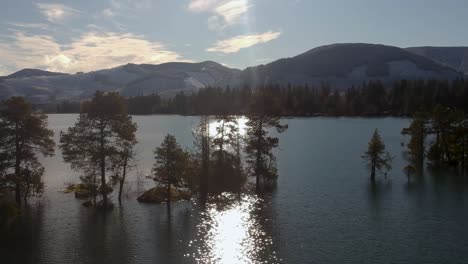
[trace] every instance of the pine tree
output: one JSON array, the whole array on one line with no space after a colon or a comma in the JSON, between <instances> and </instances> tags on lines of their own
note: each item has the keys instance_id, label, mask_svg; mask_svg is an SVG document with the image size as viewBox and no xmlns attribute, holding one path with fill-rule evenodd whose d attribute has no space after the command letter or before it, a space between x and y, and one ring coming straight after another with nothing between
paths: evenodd
<instances>
[{"instance_id":1,"label":"pine tree","mask_svg":"<svg viewBox=\"0 0 468 264\"><path fill-rule=\"evenodd\" d=\"M211 142L209 126L209 117L205 115L200 117L200 121L194 134L195 140L194 144L198 149L197 153L198 157L197 159L199 163L200 167L199 176L199 182L201 197L205 199L209 189L210 175L210 162Z\"/></svg>"},{"instance_id":2,"label":"pine tree","mask_svg":"<svg viewBox=\"0 0 468 264\"><path fill-rule=\"evenodd\" d=\"M52 156L54 153L55 144L53 140L53 132L47 128L47 115L41 112L34 111L29 103L23 97L13 97L1 103L0 118L0 176L3 173L4 184L14 189L16 201L20 205L22 197L25 200L32 193L40 193L43 189L42 175L44 174L44 169L38 160L37 154L39 153L45 156Z\"/></svg>"},{"instance_id":3,"label":"pine tree","mask_svg":"<svg viewBox=\"0 0 468 264\"><path fill-rule=\"evenodd\" d=\"M383 172L386 174L392 167L391 163L392 163L393 158L390 153L386 151L386 148L377 129L375 130L372 137L368 144L368 149L362 157L367 163L368 168L370 171L370 178L372 182L375 182L376 173Z\"/></svg>"},{"instance_id":4,"label":"pine tree","mask_svg":"<svg viewBox=\"0 0 468 264\"><path fill-rule=\"evenodd\" d=\"M402 134L411 136L409 143L407 145L408 150L411 157L411 162L415 162L417 170L421 170L424 164L425 152L426 152L425 147L425 142L428 132L428 128L427 126L429 121L426 114L422 112L416 112L413 117L413 119L409 127L402 130Z\"/></svg>"},{"instance_id":5,"label":"pine tree","mask_svg":"<svg viewBox=\"0 0 468 264\"><path fill-rule=\"evenodd\" d=\"M153 172L155 177L154 180L162 183L166 185L167 191L167 196L166 201L168 210L170 209L171 195L171 185L175 185L180 183L183 177L184 170L186 165L186 156L184 152L180 146L177 142L175 136L168 134L165 138L161 145L154 150L155 158L155 162L153 168Z\"/></svg>"},{"instance_id":6,"label":"pine tree","mask_svg":"<svg viewBox=\"0 0 468 264\"><path fill-rule=\"evenodd\" d=\"M212 187L210 191L214 192L237 191L240 182L238 181L239 177L238 173L235 153L236 149L236 140L239 135L239 131L237 118L234 116L224 114L216 116L216 132L217 132L212 141L212 173L213 177L212 182Z\"/></svg>"},{"instance_id":7,"label":"pine tree","mask_svg":"<svg viewBox=\"0 0 468 264\"><path fill-rule=\"evenodd\" d=\"M245 149L247 158L246 162L250 174L256 177L256 192L260 194L262 181L274 181L277 179L278 175L276 164L276 158L272 150L279 146L279 139L269 135L269 129L274 128L280 133L284 132L289 127L286 125L281 125L280 122L278 104L272 97L264 96L261 94L257 94L249 111L245 141L246 143Z\"/></svg>"},{"instance_id":8,"label":"pine tree","mask_svg":"<svg viewBox=\"0 0 468 264\"><path fill-rule=\"evenodd\" d=\"M120 133L120 141L117 142L116 147L117 151L117 155L113 155L112 158L114 159L112 163L114 167L114 172L112 176L113 183L118 183L119 185L118 201L121 203L124 183L125 183L128 170L136 166L134 146L138 143L135 134L137 129L136 125L130 122L126 122L121 124L122 125L119 129Z\"/></svg>"},{"instance_id":9,"label":"pine tree","mask_svg":"<svg viewBox=\"0 0 468 264\"><path fill-rule=\"evenodd\" d=\"M95 196L98 192L102 195L103 208L108 208L108 200L107 196L112 190L107 179L106 174L108 173L112 174L117 166L116 162L122 162L119 158L122 154L122 143L127 141L132 142L136 128L136 124L132 122L132 118L128 115L127 110L126 100L117 93L113 92L107 94L97 91L91 101L83 104L78 120L73 127L68 128L67 132L62 132L60 138L60 144L65 162L71 163L71 168L82 172L82 181L90 187L91 191ZM131 153L127 147L127 154ZM130 143L128 147L131 147L133 143Z\"/></svg>"}]
</instances>

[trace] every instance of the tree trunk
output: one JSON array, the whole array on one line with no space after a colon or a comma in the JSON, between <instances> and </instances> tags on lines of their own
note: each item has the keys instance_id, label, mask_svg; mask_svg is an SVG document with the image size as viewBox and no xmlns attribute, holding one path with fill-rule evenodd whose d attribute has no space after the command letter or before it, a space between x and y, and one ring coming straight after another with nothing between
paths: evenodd
<instances>
[{"instance_id":1,"label":"tree trunk","mask_svg":"<svg viewBox=\"0 0 468 264\"><path fill-rule=\"evenodd\" d=\"M201 184L201 195L203 199L205 199L208 192L209 187L208 189L209 165L209 157L210 153L209 144L209 137L208 133L209 133L208 125L208 121L206 116L204 116L202 121L201 136L201 149L202 163Z\"/></svg>"},{"instance_id":2,"label":"tree trunk","mask_svg":"<svg viewBox=\"0 0 468 264\"><path fill-rule=\"evenodd\" d=\"M171 199L171 194L170 189L171 191L171 186L170 181L168 181L167 188L167 209L169 214L170 210L170 206L172 205L170 205Z\"/></svg>"},{"instance_id":3,"label":"tree trunk","mask_svg":"<svg viewBox=\"0 0 468 264\"><path fill-rule=\"evenodd\" d=\"M120 180L119 193L118 198L119 204L121 204L121 200L123 188L123 186L125 182L126 175L127 163L127 158L125 158L124 161L122 176L122 178Z\"/></svg>"},{"instance_id":4,"label":"tree trunk","mask_svg":"<svg viewBox=\"0 0 468 264\"><path fill-rule=\"evenodd\" d=\"M424 122L421 126L420 137L420 147L419 145L420 151L418 159L418 166L421 171L424 166L424 157L425 153L424 140L425 137L424 132Z\"/></svg>"},{"instance_id":5,"label":"tree trunk","mask_svg":"<svg viewBox=\"0 0 468 264\"><path fill-rule=\"evenodd\" d=\"M101 193L103 197L103 207L106 208L107 208L107 189L105 175L105 153L104 138L104 134L103 129L101 129L100 138L100 159L101 179Z\"/></svg>"},{"instance_id":6,"label":"tree trunk","mask_svg":"<svg viewBox=\"0 0 468 264\"><path fill-rule=\"evenodd\" d=\"M18 122L16 122L15 125L15 199L17 204L21 206L21 182L20 165L21 161L20 152L20 144L18 136L18 132L17 132L19 128Z\"/></svg>"},{"instance_id":7,"label":"tree trunk","mask_svg":"<svg viewBox=\"0 0 468 264\"><path fill-rule=\"evenodd\" d=\"M15 198L17 205L21 205L21 190L20 183L16 183L15 186Z\"/></svg>"},{"instance_id":8,"label":"tree trunk","mask_svg":"<svg viewBox=\"0 0 468 264\"><path fill-rule=\"evenodd\" d=\"M464 175L465 169L465 135L462 139L462 153L461 164L462 172Z\"/></svg>"},{"instance_id":9,"label":"tree trunk","mask_svg":"<svg viewBox=\"0 0 468 264\"><path fill-rule=\"evenodd\" d=\"M439 167L440 166L441 156L440 138L440 133L441 132L437 131L436 136L437 155L436 160L436 167Z\"/></svg>"},{"instance_id":10,"label":"tree trunk","mask_svg":"<svg viewBox=\"0 0 468 264\"><path fill-rule=\"evenodd\" d=\"M256 164L255 168L256 182L256 193L259 194L261 190L260 189L260 167L262 166L261 162L262 163L261 151L260 150L261 148L260 143L261 145L261 140L263 125L263 118L261 118L260 121L257 132L257 141Z\"/></svg>"}]
</instances>

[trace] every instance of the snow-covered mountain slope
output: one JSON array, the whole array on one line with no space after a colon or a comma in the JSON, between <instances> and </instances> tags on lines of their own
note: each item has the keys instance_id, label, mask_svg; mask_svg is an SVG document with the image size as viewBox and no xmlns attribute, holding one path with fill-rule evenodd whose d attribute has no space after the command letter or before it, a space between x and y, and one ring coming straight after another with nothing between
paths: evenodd
<instances>
[{"instance_id":1,"label":"snow-covered mountain slope","mask_svg":"<svg viewBox=\"0 0 468 264\"><path fill-rule=\"evenodd\" d=\"M25 96L35 101L47 101L52 98L59 100L69 99L78 100L88 98L97 90L108 91L118 91L127 96L131 96L172 91L186 90L190 91L209 86L224 86L228 85L237 86L241 70L231 69L214 62L207 61L200 63L168 63L157 65L143 65L129 64L110 69L72 75L40 76L6 79L0 80L0 98L15 96Z\"/></svg>"},{"instance_id":2,"label":"snow-covered mountain slope","mask_svg":"<svg viewBox=\"0 0 468 264\"><path fill-rule=\"evenodd\" d=\"M353 85L358 85L365 81L378 80L388 84L400 79L454 79L462 76L453 69L425 57L409 52L397 47L381 45L355 43L357 44L336 44L319 47L294 57L280 60L264 65L246 69L242 77L252 83L282 83L319 85L323 80L336 88L347 88Z\"/></svg>"},{"instance_id":3,"label":"snow-covered mountain slope","mask_svg":"<svg viewBox=\"0 0 468 264\"><path fill-rule=\"evenodd\" d=\"M449 66L458 71L462 72L468 76L468 47L414 47L405 49L416 54L427 57L433 60L443 64Z\"/></svg>"},{"instance_id":4,"label":"snow-covered mountain slope","mask_svg":"<svg viewBox=\"0 0 468 264\"><path fill-rule=\"evenodd\" d=\"M437 79L450 80L462 77L462 74L451 67L424 56L418 55L416 51L410 51L396 47L370 44L334 44L316 48L291 58L281 59L268 64L248 68L243 71L225 67L215 62L187 63L175 62L156 65L143 64L139 65L129 64L113 68L86 73L67 75L30 70L19 72L15 78L6 77L0 78L0 99L16 95L28 97L33 102L47 102L51 100L61 100L68 99L75 100L88 99L96 90L109 91L117 91L126 96L132 96L156 93L172 95L179 91L191 92L207 86L232 87L238 87L244 84L256 85L268 83L310 85L318 85L322 82L327 82L334 88L347 88L353 85L359 85L366 81L379 80L386 84L390 84L396 80L405 79Z\"/></svg>"}]
</instances>

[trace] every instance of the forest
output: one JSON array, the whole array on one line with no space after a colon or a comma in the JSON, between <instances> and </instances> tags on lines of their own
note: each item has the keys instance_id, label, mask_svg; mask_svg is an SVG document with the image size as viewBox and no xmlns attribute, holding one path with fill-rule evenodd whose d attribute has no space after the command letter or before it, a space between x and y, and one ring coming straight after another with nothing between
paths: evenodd
<instances>
[{"instance_id":1,"label":"forest","mask_svg":"<svg viewBox=\"0 0 468 264\"><path fill-rule=\"evenodd\" d=\"M324 83L318 87L314 87L307 85L298 86L288 85L284 87L279 85L267 85L254 88L247 86L236 89L230 88L210 87L201 89L191 94L180 92L170 98L155 94L145 95L128 98L128 113L135 115L166 114L193 115L209 115L224 114L243 115L248 114L249 107L252 103L254 95L269 98L274 101L269 110L280 116L401 116L410 117L418 111L431 111L436 105L440 105L468 112L468 81L464 80L445 81L431 80L401 80L388 87L378 81L365 82L360 86L342 90L337 90ZM80 109L80 102L65 101L57 105L57 113L78 113Z\"/></svg>"},{"instance_id":2,"label":"forest","mask_svg":"<svg viewBox=\"0 0 468 264\"><path fill-rule=\"evenodd\" d=\"M171 201L190 198L193 192L205 200L210 194L252 192L259 193L274 185L278 175L274 150L279 144L279 139L271 134L271 128L281 133L287 130L287 125L281 125L279 117L267 111L264 106L271 104L265 97L255 97L255 101L250 107L245 135L240 135L237 117L229 114L222 114L210 117L205 115L200 117L200 123L193 132L195 149L189 150L182 148L173 135L167 134L163 142L154 148L154 164L151 176L157 185L137 198L141 202L166 202L169 210ZM85 199L84 206L93 206L103 209L113 209L113 203L108 198L117 186L118 203L122 203L122 192L128 173L136 164L135 158L136 132L138 128L128 111L128 103L126 99L115 92L106 93L97 91L92 100L82 103L79 115L74 125L61 132L58 147L61 150L64 162L80 175L80 183L66 188L65 192L75 192L75 197ZM40 195L44 190L44 167L38 160L39 155L52 156L56 147L53 138L53 131L48 128L47 115L35 110L23 97L12 97L2 103L0 115L0 193L5 195L12 194L18 207L30 197ZM217 122L216 134L210 134L209 124L213 120ZM17 207L0 199L2 206L8 203L8 208L0 211L12 213L9 209ZM248 176L256 179L248 185Z\"/></svg>"},{"instance_id":3,"label":"forest","mask_svg":"<svg viewBox=\"0 0 468 264\"><path fill-rule=\"evenodd\" d=\"M190 96L180 93L172 99L163 99L157 95L126 98L115 92L96 92L93 98L78 105L67 102L61 105L63 111L74 107L80 111L75 125L61 132L59 145L63 158L80 176L80 184L68 187L68 191L87 199L83 205L108 209L114 207L108 196L118 187L118 202L122 203L122 192L128 173L136 164L134 147L137 143L136 132L138 127L132 120L132 114L146 114L167 113L200 115L200 121L193 133L195 149L189 150L183 149L173 135L167 134L161 146L155 146L152 176L157 186L138 198L142 202L166 202L169 209L171 201L196 193L200 197L227 192L239 193L249 191L260 193L274 186L278 175L274 151L279 145L279 138L271 135L272 130L282 133L289 127L280 122L282 116L306 116L319 115L412 116L412 122L400 132L409 138L405 148L408 164L402 171L408 178L422 172L426 163L434 168L453 167L465 171L467 162L468 118L466 114L467 105L462 102L467 99L468 83L461 80L452 82L420 81L400 81L391 89L385 89L380 82L372 82L344 91L332 91L325 85L317 89L305 87L269 87L233 89L205 88ZM0 194L12 193L18 206L30 196L40 195L44 189L43 175L44 169L37 156L54 156L55 144L52 131L48 127L46 113L37 110L22 97L13 97L3 102L0 111ZM372 183L378 174L386 174L392 167L393 156L386 151L385 145L376 129L362 158L366 161ZM240 114L245 115L247 119L245 136L239 133L239 125L235 117ZM217 124L215 135L210 134L209 124L214 119ZM11 205L6 211L14 212L16 207ZM248 185L250 175L255 181Z\"/></svg>"}]
</instances>

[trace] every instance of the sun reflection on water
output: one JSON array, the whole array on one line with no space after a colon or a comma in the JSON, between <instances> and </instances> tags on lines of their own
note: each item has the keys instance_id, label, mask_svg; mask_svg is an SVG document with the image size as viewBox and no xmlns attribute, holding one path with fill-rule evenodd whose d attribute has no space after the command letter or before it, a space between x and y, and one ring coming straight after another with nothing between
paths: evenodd
<instances>
[{"instance_id":1,"label":"sun reflection on water","mask_svg":"<svg viewBox=\"0 0 468 264\"><path fill-rule=\"evenodd\" d=\"M247 124L248 118L243 116L240 116L236 118L238 125L239 133L241 136L245 135L247 127L246 122ZM209 133L211 137L215 137L217 134L217 130L216 130L220 125L220 121L219 123L216 119L212 118L211 122L209 124Z\"/></svg>"},{"instance_id":2,"label":"sun reflection on water","mask_svg":"<svg viewBox=\"0 0 468 264\"><path fill-rule=\"evenodd\" d=\"M257 218L257 210L261 200L252 196L243 196L240 200L236 198L236 195L228 194L224 194L217 197L215 202L207 203L206 210L202 213L201 222L197 227L198 237L196 241L192 241L190 245L195 251L193 256L197 263L279 263L274 251L272 249L273 241L264 230Z\"/></svg>"}]
</instances>

